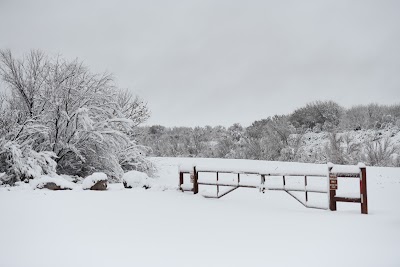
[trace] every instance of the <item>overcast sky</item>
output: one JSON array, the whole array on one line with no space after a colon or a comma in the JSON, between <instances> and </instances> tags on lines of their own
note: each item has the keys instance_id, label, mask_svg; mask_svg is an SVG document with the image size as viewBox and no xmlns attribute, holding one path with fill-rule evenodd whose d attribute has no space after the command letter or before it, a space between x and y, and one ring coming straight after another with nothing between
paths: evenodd
<instances>
[{"instance_id":1,"label":"overcast sky","mask_svg":"<svg viewBox=\"0 0 400 267\"><path fill-rule=\"evenodd\" d=\"M152 113L148 124L159 124L168 126L229 125L238 122L246 126L255 120L278 114L287 114L311 101L320 100L333 100L346 107L373 102L384 104L400 103L400 1L368 0L262 1L173 0L167 1L76 1L0 0L0 48L10 48L17 56L33 48L42 50L49 54L61 54L67 58L79 58L95 72L112 71L120 87L131 89L147 101Z\"/></svg>"}]
</instances>

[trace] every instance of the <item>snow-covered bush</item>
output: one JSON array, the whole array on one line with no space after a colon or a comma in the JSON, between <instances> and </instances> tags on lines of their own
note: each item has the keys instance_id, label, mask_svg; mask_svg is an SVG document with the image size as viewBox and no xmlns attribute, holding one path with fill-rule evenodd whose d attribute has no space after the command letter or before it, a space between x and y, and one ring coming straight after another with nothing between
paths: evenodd
<instances>
[{"instance_id":1,"label":"snow-covered bush","mask_svg":"<svg viewBox=\"0 0 400 267\"><path fill-rule=\"evenodd\" d=\"M121 167L124 171L134 171L145 172L147 175L152 176L155 174L156 170L154 163L147 159L145 156L151 152L151 150L149 147L138 145L134 142L131 142L130 145L119 151L118 152L118 160Z\"/></svg>"},{"instance_id":2,"label":"snow-covered bush","mask_svg":"<svg viewBox=\"0 0 400 267\"><path fill-rule=\"evenodd\" d=\"M380 140L366 142L365 147L365 160L369 166L391 166L396 163L394 162L393 162L392 158L395 153L397 149L392 143L388 137L387 137Z\"/></svg>"},{"instance_id":3,"label":"snow-covered bush","mask_svg":"<svg viewBox=\"0 0 400 267\"><path fill-rule=\"evenodd\" d=\"M18 181L26 181L32 179L39 178L43 175L54 175L56 171L55 153L47 151L37 152L32 149L29 145L22 146L12 141L7 141L3 139L0 139L0 154L2 154L5 159L5 166L6 174L2 178L3 182L13 184Z\"/></svg>"},{"instance_id":4,"label":"snow-covered bush","mask_svg":"<svg viewBox=\"0 0 400 267\"><path fill-rule=\"evenodd\" d=\"M360 144L355 142L352 137L348 134L339 134L335 132L329 133L329 141L325 147L325 153L327 157L327 160L336 164L355 164L361 160L361 153Z\"/></svg>"},{"instance_id":5,"label":"snow-covered bush","mask_svg":"<svg viewBox=\"0 0 400 267\"><path fill-rule=\"evenodd\" d=\"M142 187L146 188L146 189L150 187L150 182L148 175L145 173L137 171L130 171L126 173L125 172L122 178L123 183L125 188L131 188Z\"/></svg>"},{"instance_id":6,"label":"snow-covered bush","mask_svg":"<svg viewBox=\"0 0 400 267\"><path fill-rule=\"evenodd\" d=\"M395 167L400 167L400 155L398 153L394 153L392 156L392 160L394 168ZM399 152L400 154L400 149Z\"/></svg>"}]
</instances>

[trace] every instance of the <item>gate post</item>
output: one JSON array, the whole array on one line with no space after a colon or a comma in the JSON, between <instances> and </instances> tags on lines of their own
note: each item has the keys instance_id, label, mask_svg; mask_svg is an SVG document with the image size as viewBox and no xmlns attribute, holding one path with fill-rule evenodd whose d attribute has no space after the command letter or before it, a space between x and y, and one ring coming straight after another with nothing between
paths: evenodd
<instances>
[{"instance_id":1,"label":"gate post","mask_svg":"<svg viewBox=\"0 0 400 267\"><path fill-rule=\"evenodd\" d=\"M217 188L217 198L219 195L219 172L216 172L216 176Z\"/></svg>"},{"instance_id":2,"label":"gate post","mask_svg":"<svg viewBox=\"0 0 400 267\"><path fill-rule=\"evenodd\" d=\"M260 192L265 193L265 176L263 173L261 176L261 179Z\"/></svg>"},{"instance_id":3,"label":"gate post","mask_svg":"<svg viewBox=\"0 0 400 267\"><path fill-rule=\"evenodd\" d=\"M194 194L197 194L199 190L198 181L198 171L197 173L196 168L194 165L193 170L194 179L193 182L193 190Z\"/></svg>"},{"instance_id":4,"label":"gate post","mask_svg":"<svg viewBox=\"0 0 400 267\"><path fill-rule=\"evenodd\" d=\"M363 164L359 164L360 172L360 189L361 207L361 213L364 214L368 214L367 192L367 185L366 166Z\"/></svg>"},{"instance_id":5,"label":"gate post","mask_svg":"<svg viewBox=\"0 0 400 267\"><path fill-rule=\"evenodd\" d=\"M334 165L332 163L328 163L328 180L329 198L329 209L332 211L336 211L337 209L337 203L335 198L336 194L336 190L331 188L330 181L331 171Z\"/></svg>"},{"instance_id":6,"label":"gate post","mask_svg":"<svg viewBox=\"0 0 400 267\"><path fill-rule=\"evenodd\" d=\"M182 185L184 182L184 175L182 171L180 171L179 174L179 189L183 191L182 189Z\"/></svg>"}]
</instances>

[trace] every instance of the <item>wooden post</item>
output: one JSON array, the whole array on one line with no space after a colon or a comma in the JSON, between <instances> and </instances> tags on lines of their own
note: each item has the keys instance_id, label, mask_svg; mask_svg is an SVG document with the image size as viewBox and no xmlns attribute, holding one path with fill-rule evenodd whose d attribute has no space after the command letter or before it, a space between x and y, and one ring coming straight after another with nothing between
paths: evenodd
<instances>
[{"instance_id":1,"label":"wooden post","mask_svg":"<svg viewBox=\"0 0 400 267\"><path fill-rule=\"evenodd\" d=\"M182 188L181 187L184 182L184 176L183 172L180 171L179 176L179 187L182 191Z\"/></svg>"},{"instance_id":2,"label":"wooden post","mask_svg":"<svg viewBox=\"0 0 400 267\"><path fill-rule=\"evenodd\" d=\"M198 171L197 173L196 168L194 165L193 170L194 179L193 184L193 190L194 194L197 194L199 190L198 179Z\"/></svg>"},{"instance_id":3,"label":"wooden post","mask_svg":"<svg viewBox=\"0 0 400 267\"><path fill-rule=\"evenodd\" d=\"M337 205L335 197L336 195L336 191L335 189L331 189L330 182L331 171L333 167L328 165L328 175L327 180L328 178L329 195L329 209L332 211L336 211L337 209Z\"/></svg>"},{"instance_id":4,"label":"wooden post","mask_svg":"<svg viewBox=\"0 0 400 267\"><path fill-rule=\"evenodd\" d=\"M261 186L262 184L261 188L261 192L264 193L265 193L265 175L261 175Z\"/></svg>"},{"instance_id":5,"label":"wooden post","mask_svg":"<svg viewBox=\"0 0 400 267\"><path fill-rule=\"evenodd\" d=\"M238 186L240 183L240 174L239 173L237 174Z\"/></svg>"},{"instance_id":6,"label":"wooden post","mask_svg":"<svg viewBox=\"0 0 400 267\"><path fill-rule=\"evenodd\" d=\"M364 166L362 167L360 167L360 181L361 207L361 213L364 214L368 214L367 192L367 184L366 167Z\"/></svg>"},{"instance_id":7,"label":"wooden post","mask_svg":"<svg viewBox=\"0 0 400 267\"><path fill-rule=\"evenodd\" d=\"M217 179L217 198L219 195L219 183L218 185L219 178L219 174L217 171L216 175L217 173L216 181Z\"/></svg>"},{"instance_id":8,"label":"wooden post","mask_svg":"<svg viewBox=\"0 0 400 267\"><path fill-rule=\"evenodd\" d=\"M283 189L285 189L286 181L285 180L285 176L283 176Z\"/></svg>"},{"instance_id":9,"label":"wooden post","mask_svg":"<svg viewBox=\"0 0 400 267\"><path fill-rule=\"evenodd\" d=\"M306 202L308 202L308 198L307 185L307 176L304 176L305 188L305 198Z\"/></svg>"}]
</instances>

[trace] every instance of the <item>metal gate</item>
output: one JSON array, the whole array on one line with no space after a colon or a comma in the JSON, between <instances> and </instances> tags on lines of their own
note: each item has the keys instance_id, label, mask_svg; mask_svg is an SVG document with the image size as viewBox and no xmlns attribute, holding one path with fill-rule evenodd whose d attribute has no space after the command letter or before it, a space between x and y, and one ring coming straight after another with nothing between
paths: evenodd
<instances>
[{"instance_id":1,"label":"metal gate","mask_svg":"<svg viewBox=\"0 0 400 267\"><path fill-rule=\"evenodd\" d=\"M356 166L352 166L334 165L328 162L326 172L307 173L305 172L259 172L245 171L241 172L236 170L216 170L215 168L199 167L194 166L190 168L180 168L179 173L179 189L183 191L190 191L198 195L200 185L212 186L216 186L216 195L204 195L204 197L211 198L220 198L241 187L246 188L257 188L262 192L269 190L277 190L284 191L304 206L308 208L327 209L333 211L337 211L337 202L361 203L361 214L368 214L367 197L366 172L366 168L364 164L360 164ZM359 179L360 183L360 192L359 197L342 197L335 195L338 188L338 179L352 179ZM326 194L328 199L327 207L316 206L308 203L309 193ZM313 188L308 185L309 177L321 177L326 178L326 184L325 188ZM252 175L258 176L260 181L258 185L251 185L241 182L241 175ZM282 177L282 187L266 187L266 180L271 177ZM294 177L303 181L303 188L292 188L287 185L287 177ZM203 181L198 177L202 173L215 173L215 181ZM233 174L237 177L234 181L228 182L220 180L220 174L227 174L225 173ZM296 192L304 192L305 196L305 202L293 193ZM185 183L185 174L190 176L190 183ZM220 187L228 187L229 189L221 193Z\"/></svg>"}]
</instances>

